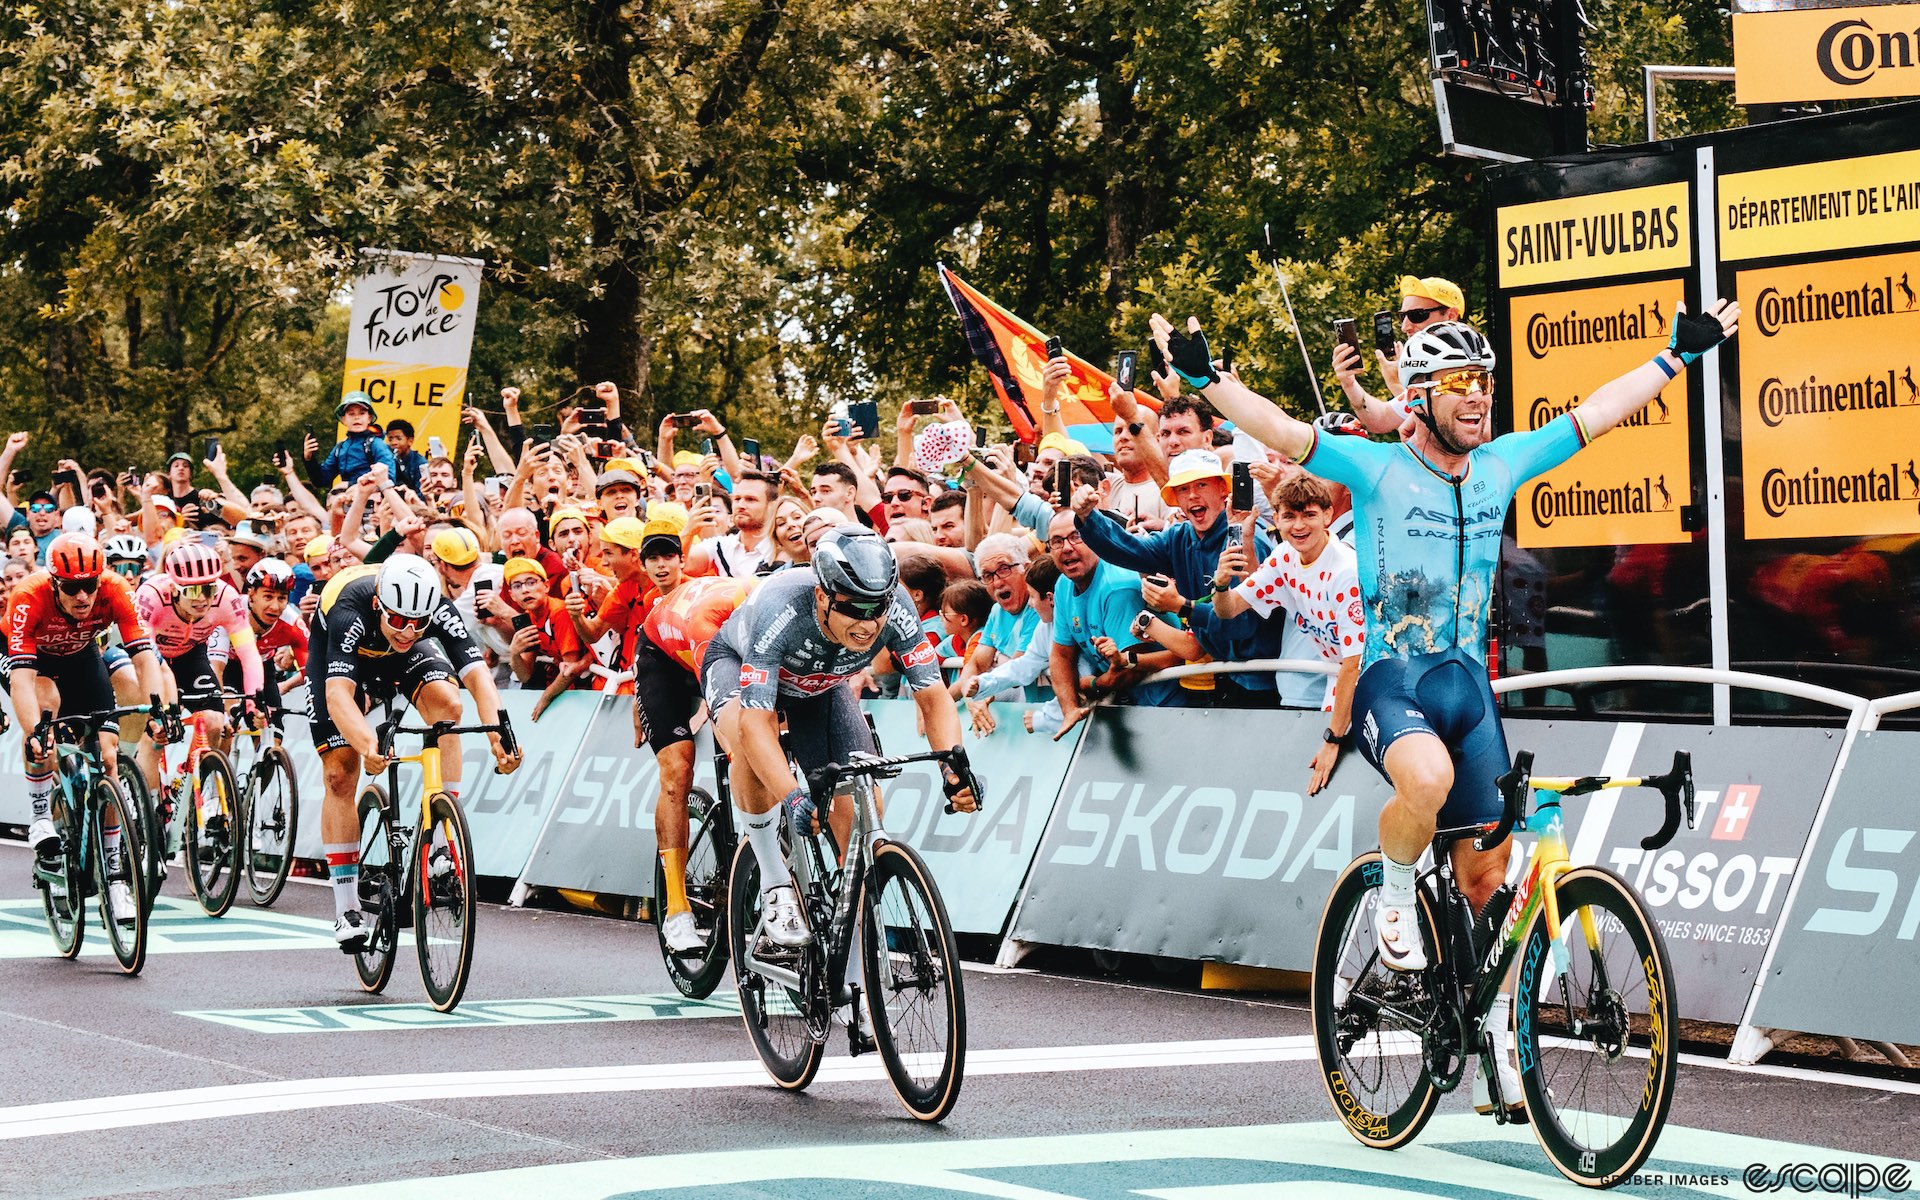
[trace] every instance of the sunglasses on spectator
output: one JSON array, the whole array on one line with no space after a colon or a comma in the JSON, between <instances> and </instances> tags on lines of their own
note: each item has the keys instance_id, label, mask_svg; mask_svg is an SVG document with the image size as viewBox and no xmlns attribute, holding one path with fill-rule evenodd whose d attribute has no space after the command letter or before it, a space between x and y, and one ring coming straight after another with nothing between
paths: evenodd
<instances>
[{"instance_id":1,"label":"sunglasses on spectator","mask_svg":"<svg viewBox=\"0 0 1920 1200\"><path fill-rule=\"evenodd\" d=\"M29 506L29 511L35 513L50 513L58 511L57 504L46 502L32 502Z\"/></svg>"},{"instance_id":2,"label":"sunglasses on spectator","mask_svg":"<svg viewBox=\"0 0 1920 1200\"><path fill-rule=\"evenodd\" d=\"M878 620L885 615L891 604L891 597L870 601L863 601L834 595L829 603L829 610L858 622L865 622Z\"/></svg>"},{"instance_id":3,"label":"sunglasses on spectator","mask_svg":"<svg viewBox=\"0 0 1920 1200\"><path fill-rule=\"evenodd\" d=\"M1445 311L1443 306L1433 306L1431 307L1420 307L1400 310L1398 314L1403 321L1414 324L1422 324L1441 312Z\"/></svg>"},{"instance_id":4,"label":"sunglasses on spectator","mask_svg":"<svg viewBox=\"0 0 1920 1200\"><path fill-rule=\"evenodd\" d=\"M406 616L382 609L382 619L397 631L403 631L421 628L429 621L429 616Z\"/></svg>"},{"instance_id":5,"label":"sunglasses on spectator","mask_svg":"<svg viewBox=\"0 0 1920 1200\"><path fill-rule=\"evenodd\" d=\"M1489 372L1479 368L1461 368L1441 373L1423 382L1433 394L1465 396L1477 390L1483 393L1491 393L1492 383Z\"/></svg>"},{"instance_id":6,"label":"sunglasses on spectator","mask_svg":"<svg viewBox=\"0 0 1920 1200\"><path fill-rule=\"evenodd\" d=\"M905 502L925 495L927 493L906 489L882 492L882 500L892 502Z\"/></svg>"},{"instance_id":7,"label":"sunglasses on spectator","mask_svg":"<svg viewBox=\"0 0 1920 1200\"><path fill-rule=\"evenodd\" d=\"M208 599L215 595L217 583L213 582L189 584L182 584L178 590L179 595L188 599Z\"/></svg>"},{"instance_id":8,"label":"sunglasses on spectator","mask_svg":"<svg viewBox=\"0 0 1920 1200\"><path fill-rule=\"evenodd\" d=\"M57 583L60 591L68 596L77 596L95 593L99 586L99 579L58 579Z\"/></svg>"},{"instance_id":9,"label":"sunglasses on spectator","mask_svg":"<svg viewBox=\"0 0 1920 1200\"><path fill-rule=\"evenodd\" d=\"M1063 535L1052 536L1047 539L1047 544L1049 548L1063 547L1072 544L1085 544L1079 530L1074 531Z\"/></svg>"}]
</instances>

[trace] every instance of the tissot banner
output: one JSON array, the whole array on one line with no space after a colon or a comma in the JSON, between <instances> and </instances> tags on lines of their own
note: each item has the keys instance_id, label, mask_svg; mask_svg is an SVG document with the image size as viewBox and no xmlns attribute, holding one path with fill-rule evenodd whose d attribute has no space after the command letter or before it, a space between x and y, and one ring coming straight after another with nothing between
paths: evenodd
<instances>
[{"instance_id":1,"label":"tissot banner","mask_svg":"<svg viewBox=\"0 0 1920 1200\"><path fill-rule=\"evenodd\" d=\"M430 437L437 435L450 450L457 443L484 265L481 260L383 250L362 251L362 273L353 281L353 301L342 393L363 391L372 399L380 423L403 417L414 426L418 450L424 454Z\"/></svg>"}]
</instances>

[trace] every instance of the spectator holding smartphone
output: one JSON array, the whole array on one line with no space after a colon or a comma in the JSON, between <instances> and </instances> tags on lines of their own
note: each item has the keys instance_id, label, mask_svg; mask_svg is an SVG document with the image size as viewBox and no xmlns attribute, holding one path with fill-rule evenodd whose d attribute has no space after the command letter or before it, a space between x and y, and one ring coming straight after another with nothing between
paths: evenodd
<instances>
[{"instance_id":1,"label":"spectator holding smartphone","mask_svg":"<svg viewBox=\"0 0 1920 1200\"><path fill-rule=\"evenodd\" d=\"M1140 684L1150 673L1178 664L1177 656L1131 636L1131 621L1142 605L1139 575L1098 558L1083 539L1073 510L1061 509L1052 519L1047 546L1063 577L1054 590L1053 646L1049 669L1063 719L1056 740L1084 718L1093 701L1110 695L1119 703L1146 706L1176 706L1181 689L1171 682ZM1100 653L1101 642L1114 650L1111 656ZM1093 674L1082 677L1083 666Z\"/></svg>"},{"instance_id":2,"label":"spectator holding smartphone","mask_svg":"<svg viewBox=\"0 0 1920 1200\"><path fill-rule=\"evenodd\" d=\"M1374 434L1394 433L1408 418L1411 412L1398 399L1401 389L1398 365L1401 346L1396 345L1391 356L1376 346L1375 357L1390 396L1384 400L1371 395L1358 381L1363 368L1363 357L1353 346L1336 341L1331 366L1362 428ZM1398 319L1403 339L1433 325L1461 320L1465 309L1464 293L1455 283L1438 277L1423 279L1408 275L1399 280L1400 301Z\"/></svg>"},{"instance_id":3,"label":"spectator holding smartphone","mask_svg":"<svg viewBox=\"0 0 1920 1200\"><path fill-rule=\"evenodd\" d=\"M536 722L549 704L562 692L579 685L591 662L564 604L550 596L546 571L533 559L512 558L502 567L509 602L520 613L512 621L515 631L510 647L512 672L524 688L542 690L530 716Z\"/></svg>"}]
</instances>

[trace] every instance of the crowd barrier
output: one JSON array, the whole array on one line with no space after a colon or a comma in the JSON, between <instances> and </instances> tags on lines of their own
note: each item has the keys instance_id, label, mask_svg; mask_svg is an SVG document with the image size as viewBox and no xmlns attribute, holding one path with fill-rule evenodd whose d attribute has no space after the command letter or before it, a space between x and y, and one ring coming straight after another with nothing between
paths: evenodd
<instances>
[{"instance_id":1,"label":"crowd barrier","mask_svg":"<svg viewBox=\"0 0 1920 1200\"><path fill-rule=\"evenodd\" d=\"M1569 805L1566 824L1572 859L1613 868L1638 888L1665 934L1687 1017L1737 1025L1735 1059L1754 1061L1788 1029L1884 1043L1920 1043L1920 1007L1884 1002L1920 985L1920 781L1913 770L1920 734L1877 730L1881 715L1920 706L1920 693L1871 702L1788 680L1690 669L1599 668L1501 679L1499 691L1638 679L1677 680L1786 691L1846 710L1845 728L1771 728L1567 720L1506 722L1511 747L1533 750L1542 772L1640 774L1663 770L1677 748L1693 754L1699 820L1655 853L1638 846L1662 815L1653 792L1604 792ZM885 826L927 856L960 932L1004 937L999 961L1010 966L1036 943L1306 971L1321 907L1340 868L1371 845L1388 787L1355 753L1345 754L1325 791L1306 796L1307 771L1325 722L1321 713L1101 708L1059 743L1023 731L1023 705L996 705L1000 729L967 745L989 793L983 814L945 814L936 774L924 765L885 785ZM527 759L514 776L495 776L483 737L464 738L468 808L480 872L518 885L650 897L657 773L650 751L633 748L628 701L586 693L565 694L534 724L529 694L506 694ZM318 859L321 778L303 720L288 721L303 803L296 852ZM884 746L898 750L920 745L910 701L868 702ZM0 790L0 824L26 823L17 729L0 740L10 787ZM703 734L696 784L712 790L712 753ZM1517 874L1529 847L1518 840L1511 864ZM1258 669L1320 669L1315 665L1259 663Z\"/></svg>"}]
</instances>

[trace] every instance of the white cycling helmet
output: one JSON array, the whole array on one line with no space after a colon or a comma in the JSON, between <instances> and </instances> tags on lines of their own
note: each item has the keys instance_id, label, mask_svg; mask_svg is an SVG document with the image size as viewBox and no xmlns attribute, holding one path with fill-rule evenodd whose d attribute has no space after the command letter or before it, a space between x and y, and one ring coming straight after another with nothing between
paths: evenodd
<instances>
[{"instance_id":1,"label":"white cycling helmet","mask_svg":"<svg viewBox=\"0 0 1920 1200\"><path fill-rule=\"evenodd\" d=\"M121 534L108 538L103 544L103 550L109 563L120 561L136 561L144 564L148 559L148 547L145 541L137 535L129 534Z\"/></svg>"},{"instance_id":2,"label":"white cycling helmet","mask_svg":"<svg viewBox=\"0 0 1920 1200\"><path fill-rule=\"evenodd\" d=\"M443 595L439 572L426 560L416 554L394 554L381 565L376 583L376 596L382 609L397 616L416 619L426 617L438 607Z\"/></svg>"},{"instance_id":3,"label":"white cycling helmet","mask_svg":"<svg viewBox=\"0 0 1920 1200\"><path fill-rule=\"evenodd\" d=\"M1415 382L1440 371L1468 367L1478 367L1491 371L1496 366L1496 355L1490 343L1477 331L1463 322L1444 322L1413 333L1404 346L1399 367L1403 382Z\"/></svg>"}]
</instances>

